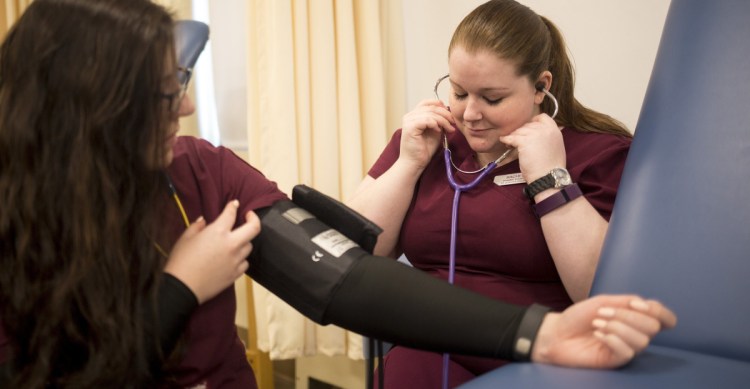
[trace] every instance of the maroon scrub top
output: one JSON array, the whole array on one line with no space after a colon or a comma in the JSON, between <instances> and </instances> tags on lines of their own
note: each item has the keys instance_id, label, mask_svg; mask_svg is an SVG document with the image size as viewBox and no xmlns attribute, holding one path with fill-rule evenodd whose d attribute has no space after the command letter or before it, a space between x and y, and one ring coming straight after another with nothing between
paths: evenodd
<instances>
[{"instance_id":1,"label":"maroon scrub top","mask_svg":"<svg viewBox=\"0 0 750 389\"><path fill-rule=\"evenodd\" d=\"M190 137L180 137L174 148L174 159L168 171L189 220L193 221L202 216L210 223L216 219L230 200L238 199L240 203L236 224L244 223L244 216L247 211L266 207L279 200L288 198L274 183L231 151L223 147L215 147L206 141ZM230 287L212 299L199 306L192 315L184 336L184 358L176 371L179 384L184 387L203 385L207 388L256 388L256 381L245 355L245 347L238 336L235 325L236 298L234 287ZM172 228L171 234L174 243L185 229L185 225L175 205L175 211L169 221Z\"/></svg>"},{"instance_id":2,"label":"maroon scrub top","mask_svg":"<svg viewBox=\"0 0 750 389\"><path fill-rule=\"evenodd\" d=\"M474 188L461 193L458 212L455 284L493 298L516 304L526 305L536 302L561 311L572 303L561 281L543 235L540 222L533 213L530 200L521 192L526 183L498 185L493 181L521 171L517 160L498 168ZM443 153L441 148L434 156L418 181L413 199L405 217L399 239L399 247L414 266L440 278L448 279L451 215L454 192L447 179ZM631 142L630 138L614 135L583 133L565 127L562 132L567 156L567 167L574 182L578 183L586 198L605 219L609 221L624 164ZM481 168L463 135L457 131L448 137L454 163L466 172ZM399 129L368 174L376 178L389 169L398 157L401 132ZM458 183L469 183L477 174L457 173L453 170Z\"/></svg>"}]
</instances>

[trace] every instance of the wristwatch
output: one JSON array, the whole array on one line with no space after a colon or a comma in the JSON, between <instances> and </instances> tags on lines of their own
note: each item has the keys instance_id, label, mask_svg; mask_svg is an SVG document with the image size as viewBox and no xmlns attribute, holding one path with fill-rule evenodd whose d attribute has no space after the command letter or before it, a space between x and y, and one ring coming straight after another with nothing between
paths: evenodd
<instances>
[{"instance_id":1,"label":"wristwatch","mask_svg":"<svg viewBox=\"0 0 750 389\"><path fill-rule=\"evenodd\" d=\"M555 188L562 188L571 184L572 180L568 171L564 168L553 168L548 174L526 185L523 190L525 195L531 200L533 200L535 195L545 190Z\"/></svg>"}]
</instances>

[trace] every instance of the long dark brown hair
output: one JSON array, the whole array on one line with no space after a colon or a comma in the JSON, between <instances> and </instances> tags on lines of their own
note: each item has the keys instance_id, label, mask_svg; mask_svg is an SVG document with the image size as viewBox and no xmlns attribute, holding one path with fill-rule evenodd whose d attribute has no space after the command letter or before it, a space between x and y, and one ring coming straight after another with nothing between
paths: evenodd
<instances>
[{"instance_id":1,"label":"long dark brown hair","mask_svg":"<svg viewBox=\"0 0 750 389\"><path fill-rule=\"evenodd\" d=\"M621 122L605 114L593 110L582 105L574 96L574 70L567 53L567 49L562 35L553 23L527 7L512 0L492 0L479 6L463 19L455 31L449 46L449 55L453 48L459 46L471 53L487 51L516 64L518 76L527 76L533 84L544 70L549 70L553 76L550 92L556 97L559 103L559 112L555 119L558 124L572 128L582 132L607 133L631 137L632 135ZM555 109L549 98L545 98L541 107L542 112L551 112Z\"/></svg>"},{"instance_id":2,"label":"long dark brown hair","mask_svg":"<svg viewBox=\"0 0 750 389\"><path fill-rule=\"evenodd\" d=\"M0 49L0 317L12 344L10 364L16 387L109 387L140 386L152 379L146 361L149 347L144 341L153 330L143 318L149 316L164 260L154 247L165 188L162 174L153 164L164 159L168 120L159 90L173 54L173 21L169 12L147 0L35 0L9 32Z\"/></svg>"}]
</instances>

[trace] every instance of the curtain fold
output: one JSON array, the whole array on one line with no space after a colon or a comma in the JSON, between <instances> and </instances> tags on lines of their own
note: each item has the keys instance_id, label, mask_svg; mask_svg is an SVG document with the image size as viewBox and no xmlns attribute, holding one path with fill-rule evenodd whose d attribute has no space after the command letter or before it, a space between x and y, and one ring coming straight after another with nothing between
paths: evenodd
<instances>
[{"instance_id":1,"label":"curtain fold","mask_svg":"<svg viewBox=\"0 0 750 389\"><path fill-rule=\"evenodd\" d=\"M384 146L403 115L403 56L401 44L384 44L383 38L402 39L388 34L400 30L400 0L375 1L367 0L250 0L248 8L247 75L248 160L288 193L297 183L304 183L338 199L346 199L355 189ZM269 351L272 359L284 359L313 354L344 355L354 359L362 359L361 337L332 326L318 327L257 284L254 289L259 345L262 350ZM389 102L391 92L396 96L394 104ZM398 123L388 123L396 116Z\"/></svg>"}]
</instances>

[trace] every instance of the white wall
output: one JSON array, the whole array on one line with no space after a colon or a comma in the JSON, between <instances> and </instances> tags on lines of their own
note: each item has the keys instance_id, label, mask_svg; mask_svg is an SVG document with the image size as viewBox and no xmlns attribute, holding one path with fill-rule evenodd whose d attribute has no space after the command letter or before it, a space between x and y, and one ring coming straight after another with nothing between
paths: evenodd
<instances>
[{"instance_id":1,"label":"white wall","mask_svg":"<svg viewBox=\"0 0 750 389\"><path fill-rule=\"evenodd\" d=\"M212 48L216 115L221 136L221 144L239 151L243 151L247 149L246 111L247 107L246 92L246 81L247 53L245 48L247 43L247 0L200 0L208 2L210 16L211 40Z\"/></svg>"},{"instance_id":2,"label":"white wall","mask_svg":"<svg viewBox=\"0 0 750 389\"><path fill-rule=\"evenodd\" d=\"M559 28L565 37L576 68L577 81L576 94L582 103L623 121L632 131L635 127L650 74L670 0L519 0L539 13L551 19ZM404 13L404 40L406 64L406 111L410 110L421 100L432 96L432 88L436 79L447 72L447 47L454 29L461 19L485 0L402 0ZM241 150L245 148L246 138L244 109L246 105L244 89L245 79L246 5L244 0L209 0L211 19L211 39L213 51L216 89L216 105L223 144Z\"/></svg>"},{"instance_id":3,"label":"white wall","mask_svg":"<svg viewBox=\"0 0 750 389\"><path fill-rule=\"evenodd\" d=\"M670 0L519 0L524 4L553 21L565 37L576 69L576 96L583 104L621 120L633 131L640 111ZM454 29L461 19L485 0L403 0L407 82L406 86L408 110L412 108L422 99L431 98L434 82L440 76L447 73L447 48Z\"/></svg>"}]
</instances>

